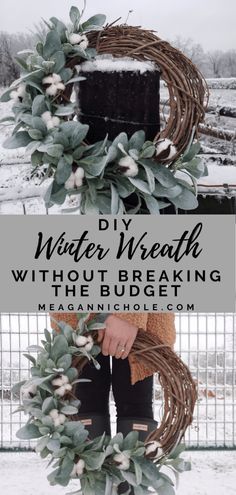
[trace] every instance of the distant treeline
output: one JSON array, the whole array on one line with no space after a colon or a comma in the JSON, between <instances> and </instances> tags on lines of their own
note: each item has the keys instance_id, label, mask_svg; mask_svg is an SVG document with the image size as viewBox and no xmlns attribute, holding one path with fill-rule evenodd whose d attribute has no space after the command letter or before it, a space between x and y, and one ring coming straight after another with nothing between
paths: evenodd
<instances>
[{"instance_id":1,"label":"distant treeline","mask_svg":"<svg viewBox=\"0 0 236 495\"><path fill-rule=\"evenodd\" d=\"M208 52L204 51L201 45L193 42L191 39L185 39L181 37L177 37L176 39L171 41L171 43L182 51L197 65L204 75L206 77L220 78L225 77L236 77L236 51L235 49L224 51L216 50ZM44 26L41 23L37 28L38 35L21 33L11 34L4 32L0 32L0 86L7 86L20 75L20 70L15 60L15 57L19 51L26 49L31 49L35 46L36 39L38 39L44 34L45 30Z\"/></svg>"}]
</instances>

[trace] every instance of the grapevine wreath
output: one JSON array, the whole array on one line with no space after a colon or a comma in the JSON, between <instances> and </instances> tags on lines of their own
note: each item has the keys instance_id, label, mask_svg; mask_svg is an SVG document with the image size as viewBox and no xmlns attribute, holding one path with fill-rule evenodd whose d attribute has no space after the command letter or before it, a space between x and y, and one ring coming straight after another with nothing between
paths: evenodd
<instances>
[{"instance_id":1,"label":"grapevine wreath","mask_svg":"<svg viewBox=\"0 0 236 495\"><path fill-rule=\"evenodd\" d=\"M82 15L76 6L70 9L70 26L53 17L46 23L48 30L45 40L37 42L36 52L22 51L16 59L22 70L22 74L1 97L2 102L13 100L13 116L4 119L16 124L12 135L3 143L6 148L26 147L26 152L30 154L34 172L40 168L48 168L44 178L52 177L45 198L46 205L63 204L67 196L79 194L81 213L111 214L137 213L143 201L151 213L156 214L171 203L177 208L191 210L198 206L196 179L207 174L207 168L196 155L201 147L196 140L199 123L203 120L208 97L208 90L204 79L200 72L186 56L167 42L162 40L152 31L126 25L105 25L105 15L95 15L85 22L81 21ZM149 62L159 69L169 92L170 113L166 127L158 133L153 141L146 141L144 130L140 129L130 137L123 131L111 142L106 135L103 141L88 143L86 137L90 126L81 123L78 106L72 99L74 85L86 84L85 78L80 75L81 65L84 61L92 61L103 55ZM137 207L127 210L124 200L132 194L137 196Z\"/></svg>"},{"instance_id":2,"label":"grapevine wreath","mask_svg":"<svg viewBox=\"0 0 236 495\"><path fill-rule=\"evenodd\" d=\"M78 316L78 324L75 330L64 322L56 322L59 331L45 331L45 340L42 340L42 346L29 346L30 354L25 354L31 363L31 378L14 386L13 393L20 392L21 404L18 410L30 415L28 421L17 433L19 439L37 439L36 451L43 459L49 457L54 470L48 475L49 484L67 486L71 480L79 479L81 488L74 493L88 495L117 494L117 486L126 479L129 489L133 487L135 495L148 494L150 486L161 495L174 495L173 474L189 469L189 465L179 455L182 448L179 444L187 428L192 422L194 405L196 401L196 386L187 367L175 353L155 336L139 331L131 352L138 357L142 363L154 372L158 372L160 384L163 390L163 416L157 430L152 432L144 443L138 440L138 432L132 431L124 438L121 432L112 438L104 434L92 440L88 438L88 432L77 416L81 401L74 394L74 386L80 381L79 374L89 359L99 369L96 357L102 349L97 342L97 330L104 328L106 315L97 315L91 319L90 314L80 314ZM37 358L33 357L31 353L37 353Z\"/></svg>"}]
</instances>

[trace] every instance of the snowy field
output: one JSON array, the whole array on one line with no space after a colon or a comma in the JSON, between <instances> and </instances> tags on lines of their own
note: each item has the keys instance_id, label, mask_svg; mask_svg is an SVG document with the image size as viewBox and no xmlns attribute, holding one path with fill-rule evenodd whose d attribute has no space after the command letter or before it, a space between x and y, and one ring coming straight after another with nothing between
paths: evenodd
<instances>
[{"instance_id":1,"label":"snowy field","mask_svg":"<svg viewBox=\"0 0 236 495\"><path fill-rule=\"evenodd\" d=\"M184 455L187 460L191 460L192 464L192 471L181 474L179 484L177 491L177 495L235 495L236 477L236 452L229 451L203 452L186 452ZM0 493L10 495L63 495L78 488L76 481L71 482L69 488L55 487L50 487L46 478L46 462L42 460L34 453L6 453L0 453Z\"/></svg>"}]
</instances>

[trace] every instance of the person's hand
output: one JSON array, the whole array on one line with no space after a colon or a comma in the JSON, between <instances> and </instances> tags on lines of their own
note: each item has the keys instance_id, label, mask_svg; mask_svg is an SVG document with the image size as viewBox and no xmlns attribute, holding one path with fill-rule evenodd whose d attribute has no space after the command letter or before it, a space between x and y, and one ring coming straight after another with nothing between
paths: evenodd
<instances>
[{"instance_id":1,"label":"person's hand","mask_svg":"<svg viewBox=\"0 0 236 495\"><path fill-rule=\"evenodd\" d=\"M137 335L138 329L137 327L122 319L114 315L109 315L106 321L106 330L98 330L98 342L101 343L102 352L104 356L108 356L108 355L123 359L127 358L132 347L134 341Z\"/></svg>"}]
</instances>

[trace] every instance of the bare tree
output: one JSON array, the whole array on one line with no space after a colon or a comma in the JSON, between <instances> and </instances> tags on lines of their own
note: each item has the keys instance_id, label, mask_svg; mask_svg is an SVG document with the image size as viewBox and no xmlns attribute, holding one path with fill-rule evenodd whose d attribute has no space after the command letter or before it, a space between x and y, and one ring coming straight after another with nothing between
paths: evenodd
<instances>
[{"instance_id":1,"label":"bare tree","mask_svg":"<svg viewBox=\"0 0 236 495\"><path fill-rule=\"evenodd\" d=\"M216 78L218 78L223 77L224 73L223 72L223 58L224 56L223 52L219 50L215 50L208 53L209 64L210 64L212 72L212 76Z\"/></svg>"},{"instance_id":2,"label":"bare tree","mask_svg":"<svg viewBox=\"0 0 236 495\"><path fill-rule=\"evenodd\" d=\"M19 70L15 62L13 54L13 50L10 38L6 33L0 33L0 55L1 67L0 71L1 77L0 83L4 86L8 86L15 79L19 77Z\"/></svg>"},{"instance_id":3,"label":"bare tree","mask_svg":"<svg viewBox=\"0 0 236 495\"><path fill-rule=\"evenodd\" d=\"M200 43L196 43L190 38L183 38L182 36L178 36L173 40L172 44L186 55L202 72L206 72L207 64L206 55Z\"/></svg>"},{"instance_id":4,"label":"bare tree","mask_svg":"<svg viewBox=\"0 0 236 495\"><path fill-rule=\"evenodd\" d=\"M223 54L223 66L224 76L227 77L236 77L236 50L232 50L234 49L230 50L229 50Z\"/></svg>"},{"instance_id":5,"label":"bare tree","mask_svg":"<svg viewBox=\"0 0 236 495\"><path fill-rule=\"evenodd\" d=\"M19 33L12 35L4 32L0 32L0 85L7 86L11 84L14 80L18 78L20 74L20 70L15 60L15 57L20 50L31 48L33 47L33 43L32 36L24 33Z\"/></svg>"}]
</instances>

